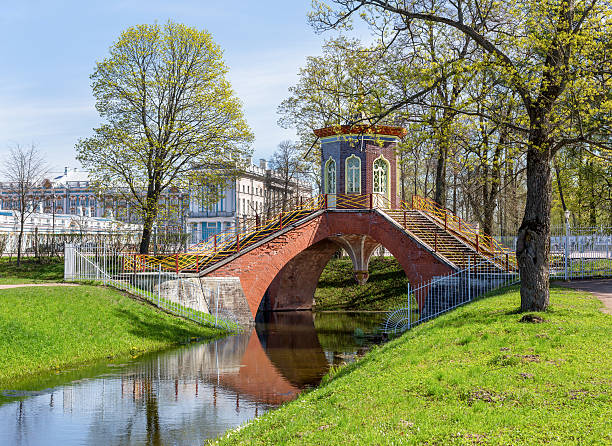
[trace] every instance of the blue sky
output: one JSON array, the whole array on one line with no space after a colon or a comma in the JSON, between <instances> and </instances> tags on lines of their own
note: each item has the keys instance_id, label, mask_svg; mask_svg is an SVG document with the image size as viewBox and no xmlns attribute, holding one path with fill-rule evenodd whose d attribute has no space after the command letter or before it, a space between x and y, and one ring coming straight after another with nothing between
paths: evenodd
<instances>
[{"instance_id":1,"label":"blue sky","mask_svg":"<svg viewBox=\"0 0 612 446\"><path fill-rule=\"evenodd\" d=\"M208 30L224 51L224 58L229 68L229 78L237 94L242 100L247 121L255 133L254 156L268 158L281 140L295 138L295 132L278 128L276 108L288 94L287 89L297 81L297 72L307 56L319 54L325 36L316 35L306 21L310 0L171 1L149 0L103 1L14 1L0 0L0 52L2 63L0 70L0 159L4 157L10 145L35 143L45 155L54 171L63 170L63 166L76 166L74 145L79 138L89 136L100 121L91 92L89 77L96 61L103 59L121 31L131 25L172 20Z\"/></svg>"}]
</instances>

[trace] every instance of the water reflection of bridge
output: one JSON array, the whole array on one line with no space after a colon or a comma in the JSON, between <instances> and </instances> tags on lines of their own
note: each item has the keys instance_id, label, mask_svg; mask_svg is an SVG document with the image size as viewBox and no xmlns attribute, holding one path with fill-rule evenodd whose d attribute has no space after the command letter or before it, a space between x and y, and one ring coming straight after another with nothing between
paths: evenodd
<instances>
[{"instance_id":1,"label":"water reflection of bridge","mask_svg":"<svg viewBox=\"0 0 612 446\"><path fill-rule=\"evenodd\" d=\"M133 384L144 379L174 380L176 394L187 392L195 395L199 392L198 380L236 392L237 398L247 398L261 403L275 405L294 399L301 389L317 385L321 378L328 371L328 362L319 342L314 325L313 314L309 312L269 313L265 330L255 328L251 331L209 343L185 347L141 364L123 377L122 391L128 394L141 388L141 384Z\"/></svg>"}]
</instances>

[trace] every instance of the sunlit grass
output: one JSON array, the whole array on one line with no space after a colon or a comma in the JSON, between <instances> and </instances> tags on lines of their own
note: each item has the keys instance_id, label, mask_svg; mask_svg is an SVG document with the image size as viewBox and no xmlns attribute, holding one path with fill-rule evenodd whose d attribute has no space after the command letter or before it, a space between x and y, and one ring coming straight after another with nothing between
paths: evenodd
<instances>
[{"instance_id":1,"label":"sunlit grass","mask_svg":"<svg viewBox=\"0 0 612 446\"><path fill-rule=\"evenodd\" d=\"M147 304L136 301L110 288L90 286L56 287L37 288L29 287L0 290L0 389L13 388L19 380L29 378L34 374L82 364L97 359L129 354L133 355L188 341L193 338L210 338L221 335L221 331L199 325L167 314Z\"/></svg>"},{"instance_id":2,"label":"sunlit grass","mask_svg":"<svg viewBox=\"0 0 612 446\"><path fill-rule=\"evenodd\" d=\"M223 437L220 444L318 444L385 444L491 444L522 445L545 444L611 444L612 439L612 317L600 312L601 303L589 294L558 288L552 288L550 309L541 315L544 323L519 322L522 316L516 311L521 299L515 287L510 291L475 302L417 327L380 348L376 348L356 363L334 369L319 388Z\"/></svg>"}]
</instances>

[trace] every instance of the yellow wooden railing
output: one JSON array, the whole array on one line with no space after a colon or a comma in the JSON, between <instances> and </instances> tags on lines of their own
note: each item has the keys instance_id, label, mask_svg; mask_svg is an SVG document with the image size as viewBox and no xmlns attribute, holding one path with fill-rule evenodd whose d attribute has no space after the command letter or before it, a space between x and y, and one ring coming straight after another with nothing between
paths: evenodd
<instances>
[{"instance_id":1,"label":"yellow wooden railing","mask_svg":"<svg viewBox=\"0 0 612 446\"><path fill-rule=\"evenodd\" d=\"M191 247L188 252L162 256L156 256L136 254L124 254L124 270L130 272L139 272L152 271L157 269L187 272L198 272L219 261L246 248L321 209L357 209L390 208L390 201L381 194L326 194L316 196L287 211L279 213L267 220L252 219L249 223L214 235L206 240Z\"/></svg>"},{"instance_id":2,"label":"yellow wooden railing","mask_svg":"<svg viewBox=\"0 0 612 446\"><path fill-rule=\"evenodd\" d=\"M402 201L400 206L404 209L410 209L422 211L433 219L448 232L452 233L474 248L477 253L489 258L505 258L506 269L516 270L518 268L514 252L505 247L488 234L482 234L477 227L465 221L448 210L440 206L433 200L414 195L410 203Z\"/></svg>"}]
</instances>

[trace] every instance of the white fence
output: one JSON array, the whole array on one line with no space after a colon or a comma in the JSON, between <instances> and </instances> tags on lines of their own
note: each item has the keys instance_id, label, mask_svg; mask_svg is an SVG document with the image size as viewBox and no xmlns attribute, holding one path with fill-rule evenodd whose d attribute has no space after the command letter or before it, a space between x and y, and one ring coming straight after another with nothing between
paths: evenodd
<instances>
[{"instance_id":1,"label":"white fence","mask_svg":"<svg viewBox=\"0 0 612 446\"><path fill-rule=\"evenodd\" d=\"M59 256L63 255L65 245L70 244L93 244L100 245L104 243L116 250L124 250L136 246L140 239L141 232L128 231L106 232L83 232L53 233L33 231L23 233L21 248L22 255L26 256L43 257ZM19 235L17 232L0 232L0 256L15 256L17 252L18 239Z\"/></svg>"},{"instance_id":2,"label":"white fence","mask_svg":"<svg viewBox=\"0 0 612 446\"><path fill-rule=\"evenodd\" d=\"M219 308L219 287L208 289L204 288L197 277L165 270L160 265L155 269L143 267L131 267L136 264L133 259L134 255L114 251L104 246L92 246L72 244L66 244L64 256L64 278L69 281L89 281L102 283L141 297L161 309L204 325L209 325L230 331L239 331L239 325L232 318L231 314L226 314Z\"/></svg>"},{"instance_id":3,"label":"white fence","mask_svg":"<svg viewBox=\"0 0 612 446\"><path fill-rule=\"evenodd\" d=\"M567 228L559 226L551 227L550 250L550 278L567 280L602 277L612 277L612 227L571 227ZM507 247L514 251L516 250L516 236L499 236L495 238Z\"/></svg>"}]
</instances>

